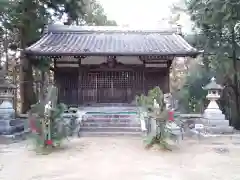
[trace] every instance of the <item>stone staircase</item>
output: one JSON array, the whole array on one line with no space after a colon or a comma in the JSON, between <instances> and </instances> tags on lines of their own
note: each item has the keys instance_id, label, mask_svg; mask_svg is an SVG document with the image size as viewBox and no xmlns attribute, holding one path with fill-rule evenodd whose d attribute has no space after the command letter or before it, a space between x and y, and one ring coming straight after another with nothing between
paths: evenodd
<instances>
[{"instance_id":1,"label":"stone staircase","mask_svg":"<svg viewBox=\"0 0 240 180\"><path fill-rule=\"evenodd\" d=\"M79 134L80 137L87 137L118 136L141 136L142 132L140 123L138 119L138 115L136 113L122 112L117 112L106 111L102 112L99 112L91 114L92 113L87 113L84 120L83 119Z\"/></svg>"}]
</instances>

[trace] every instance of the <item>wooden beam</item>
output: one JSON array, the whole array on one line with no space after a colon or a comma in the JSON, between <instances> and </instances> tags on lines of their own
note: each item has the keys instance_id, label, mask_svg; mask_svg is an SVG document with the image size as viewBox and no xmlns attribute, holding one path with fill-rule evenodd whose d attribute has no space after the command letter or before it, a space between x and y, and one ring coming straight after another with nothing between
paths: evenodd
<instances>
[{"instance_id":1,"label":"wooden beam","mask_svg":"<svg viewBox=\"0 0 240 180\"><path fill-rule=\"evenodd\" d=\"M169 55L162 56L158 55L160 56L156 55L151 55L153 56L139 56L139 59L143 61L147 61L158 60L158 61L165 60L173 60L174 58L174 56L169 56L171 55L167 56Z\"/></svg>"},{"instance_id":2,"label":"wooden beam","mask_svg":"<svg viewBox=\"0 0 240 180\"><path fill-rule=\"evenodd\" d=\"M152 61L144 61L146 65L147 64L165 64L169 61L168 60L164 60L158 61L159 60L156 60Z\"/></svg>"},{"instance_id":3,"label":"wooden beam","mask_svg":"<svg viewBox=\"0 0 240 180\"><path fill-rule=\"evenodd\" d=\"M56 64L79 64L79 60L75 61L56 61Z\"/></svg>"},{"instance_id":4,"label":"wooden beam","mask_svg":"<svg viewBox=\"0 0 240 180\"><path fill-rule=\"evenodd\" d=\"M49 57L55 59L59 59L63 56L51 56ZM41 57L41 56L40 55L40 57Z\"/></svg>"},{"instance_id":5,"label":"wooden beam","mask_svg":"<svg viewBox=\"0 0 240 180\"><path fill-rule=\"evenodd\" d=\"M87 57L88 56L74 56L74 58L79 59L77 60L82 59L83 59Z\"/></svg>"},{"instance_id":6,"label":"wooden beam","mask_svg":"<svg viewBox=\"0 0 240 180\"><path fill-rule=\"evenodd\" d=\"M152 64L146 63L145 66L147 68L167 68L168 67L167 63L161 64L156 64L150 63Z\"/></svg>"},{"instance_id":7,"label":"wooden beam","mask_svg":"<svg viewBox=\"0 0 240 180\"><path fill-rule=\"evenodd\" d=\"M73 64L78 65L80 63L77 61L58 61L57 60L56 65L63 64Z\"/></svg>"},{"instance_id":8,"label":"wooden beam","mask_svg":"<svg viewBox=\"0 0 240 180\"><path fill-rule=\"evenodd\" d=\"M56 64L56 67L74 67L78 68L80 66L77 64Z\"/></svg>"}]
</instances>

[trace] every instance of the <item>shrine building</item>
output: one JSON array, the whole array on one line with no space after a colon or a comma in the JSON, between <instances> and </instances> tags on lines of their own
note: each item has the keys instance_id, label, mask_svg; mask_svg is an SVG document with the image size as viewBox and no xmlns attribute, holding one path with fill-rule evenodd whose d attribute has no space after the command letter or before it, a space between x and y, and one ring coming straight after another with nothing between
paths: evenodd
<instances>
[{"instance_id":1,"label":"shrine building","mask_svg":"<svg viewBox=\"0 0 240 180\"><path fill-rule=\"evenodd\" d=\"M167 30L153 30L149 29L143 30L139 30L114 26L78 26L56 25L49 25L40 39L24 50L27 56L43 57L47 57L54 62L54 76L56 85L59 91L59 101L71 106L78 106L87 104L104 103L132 103L136 95L144 94L156 86L160 87L164 93L169 93L169 73L172 62L176 57L184 57L189 56L195 58L199 53L199 51L187 43L177 29Z\"/></svg>"}]
</instances>

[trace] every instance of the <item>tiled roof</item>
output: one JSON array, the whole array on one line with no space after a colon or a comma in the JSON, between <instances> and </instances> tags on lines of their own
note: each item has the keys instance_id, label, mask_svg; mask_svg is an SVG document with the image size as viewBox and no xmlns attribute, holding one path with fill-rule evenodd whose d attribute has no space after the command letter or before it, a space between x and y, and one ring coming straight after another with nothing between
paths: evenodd
<instances>
[{"instance_id":1,"label":"tiled roof","mask_svg":"<svg viewBox=\"0 0 240 180\"><path fill-rule=\"evenodd\" d=\"M152 30L138 30L116 27L101 27L79 26L51 25L45 29L45 33L41 39L26 49L25 52L29 54L42 55L71 55L75 56L80 55L167 55L182 56L195 55L199 53L199 52L185 41L182 36L177 34L176 31L172 31L164 30L166 31Z\"/></svg>"}]
</instances>

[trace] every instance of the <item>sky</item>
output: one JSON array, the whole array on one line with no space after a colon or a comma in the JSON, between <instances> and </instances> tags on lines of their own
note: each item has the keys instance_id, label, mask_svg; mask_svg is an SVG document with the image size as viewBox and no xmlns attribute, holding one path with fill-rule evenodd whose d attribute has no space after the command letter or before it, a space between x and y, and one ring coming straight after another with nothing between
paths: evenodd
<instances>
[{"instance_id":1,"label":"sky","mask_svg":"<svg viewBox=\"0 0 240 180\"><path fill-rule=\"evenodd\" d=\"M161 26L166 26L166 23L163 22L162 19L171 16L170 8L169 7L173 4L179 1L177 0L98 0L103 6L105 11L108 16L108 18L114 20L121 26L127 25L131 27L144 28L161 28ZM180 23L183 27L183 31L191 31L191 23L188 16L184 15L181 18Z\"/></svg>"}]
</instances>

